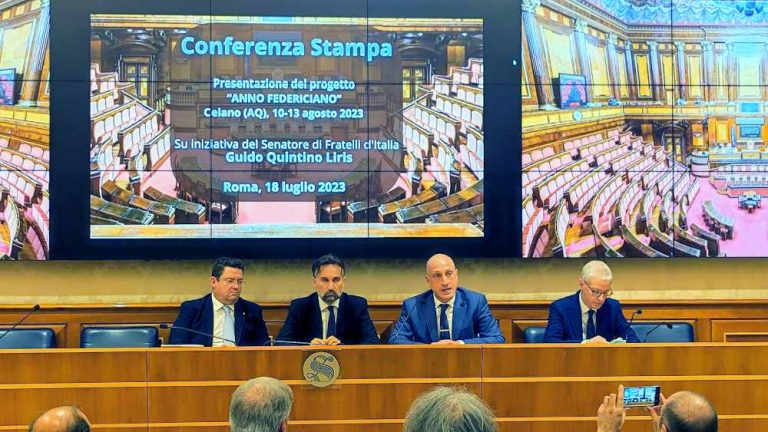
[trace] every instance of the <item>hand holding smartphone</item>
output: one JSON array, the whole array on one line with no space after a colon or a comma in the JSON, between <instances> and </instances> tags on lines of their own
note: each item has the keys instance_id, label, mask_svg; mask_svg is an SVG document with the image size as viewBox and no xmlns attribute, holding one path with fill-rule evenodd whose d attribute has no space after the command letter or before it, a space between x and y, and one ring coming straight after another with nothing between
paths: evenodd
<instances>
[{"instance_id":1,"label":"hand holding smartphone","mask_svg":"<svg viewBox=\"0 0 768 432\"><path fill-rule=\"evenodd\" d=\"M660 399L660 386L656 385L657 386L649 386L627 387L624 388L624 408L639 407L650 407L659 405Z\"/></svg>"}]
</instances>

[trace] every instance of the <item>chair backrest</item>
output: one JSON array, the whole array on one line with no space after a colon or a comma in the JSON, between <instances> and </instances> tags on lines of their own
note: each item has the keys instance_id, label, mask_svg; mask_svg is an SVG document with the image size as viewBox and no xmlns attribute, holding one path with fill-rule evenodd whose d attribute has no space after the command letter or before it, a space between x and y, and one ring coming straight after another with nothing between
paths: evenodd
<instances>
[{"instance_id":1,"label":"chair backrest","mask_svg":"<svg viewBox=\"0 0 768 432\"><path fill-rule=\"evenodd\" d=\"M633 323L632 327L641 342L694 342L694 335L692 325L688 323L669 323L670 329L665 323L653 322L644 322L640 323ZM655 326L659 327L653 330ZM652 331L650 335L647 334Z\"/></svg>"},{"instance_id":2,"label":"chair backrest","mask_svg":"<svg viewBox=\"0 0 768 432\"><path fill-rule=\"evenodd\" d=\"M524 338L526 343L543 343L544 335L546 328L547 327L531 326L524 329Z\"/></svg>"},{"instance_id":3,"label":"chair backrest","mask_svg":"<svg viewBox=\"0 0 768 432\"><path fill-rule=\"evenodd\" d=\"M138 326L134 327L87 327L82 330L80 348L109 348L132 347L156 347L160 345L157 328L152 326Z\"/></svg>"},{"instance_id":4,"label":"chair backrest","mask_svg":"<svg viewBox=\"0 0 768 432\"><path fill-rule=\"evenodd\" d=\"M56 348L55 332L49 328L40 328L18 329L19 328L9 331L0 341L0 349L16 349L39 348ZM9 329L6 328L0 328L0 337Z\"/></svg>"}]
</instances>

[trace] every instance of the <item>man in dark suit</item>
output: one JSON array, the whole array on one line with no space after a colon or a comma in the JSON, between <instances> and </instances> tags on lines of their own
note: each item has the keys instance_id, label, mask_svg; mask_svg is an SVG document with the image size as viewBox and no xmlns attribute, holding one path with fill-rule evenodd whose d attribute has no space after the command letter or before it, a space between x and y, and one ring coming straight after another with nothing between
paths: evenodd
<instances>
[{"instance_id":1,"label":"man in dark suit","mask_svg":"<svg viewBox=\"0 0 768 432\"><path fill-rule=\"evenodd\" d=\"M200 344L206 346L255 346L264 345L269 339L261 308L258 304L245 300L240 297L244 283L244 262L239 259L222 257L217 259L213 266L210 279L212 292L198 299L184 302L180 308L179 314L170 333L170 344ZM203 334L188 331L183 328L194 330Z\"/></svg>"},{"instance_id":2,"label":"man in dark suit","mask_svg":"<svg viewBox=\"0 0 768 432\"><path fill-rule=\"evenodd\" d=\"M485 344L504 343L506 339L502 336L497 322L491 314L487 300L484 295L458 286L458 272L452 259L448 255L438 254L431 257L427 262L425 279L431 290L404 300L400 317L389 337L389 344Z\"/></svg>"},{"instance_id":3,"label":"man in dark suit","mask_svg":"<svg viewBox=\"0 0 768 432\"><path fill-rule=\"evenodd\" d=\"M312 265L313 285L316 291L309 296L293 300L290 305L287 318L277 338L278 341L306 342L314 345L365 344L376 344L380 343L376 330L369 315L367 302L365 298L348 294L342 292L345 281L345 266L340 258L329 254L316 259Z\"/></svg>"},{"instance_id":4,"label":"man in dark suit","mask_svg":"<svg viewBox=\"0 0 768 432\"><path fill-rule=\"evenodd\" d=\"M574 294L557 300L550 305L548 323L544 337L545 342L606 343L618 339L623 339L629 342L639 342L637 336L625 319L619 302L610 298L613 294L611 287L612 281L612 273L610 269L604 262L595 260L588 263L582 268L582 275L579 280L580 290Z\"/></svg>"}]
</instances>

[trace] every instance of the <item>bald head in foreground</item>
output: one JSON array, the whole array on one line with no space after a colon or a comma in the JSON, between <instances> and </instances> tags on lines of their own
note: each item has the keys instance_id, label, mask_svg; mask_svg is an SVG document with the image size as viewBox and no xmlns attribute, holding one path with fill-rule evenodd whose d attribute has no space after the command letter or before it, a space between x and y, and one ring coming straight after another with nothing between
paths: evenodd
<instances>
[{"instance_id":1,"label":"bald head in foreground","mask_svg":"<svg viewBox=\"0 0 768 432\"><path fill-rule=\"evenodd\" d=\"M28 432L90 432L90 425L88 419L80 410L72 406L62 406L51 409L36 419L28 428Z\"/></svg>"},{"instance_id":2,"label":"bald head in foreground","mask_svg":"<svg viewBox=\"0 0 768 432\"><path fill-rule=\"evenodd\" d=\"M287 421L291 411L293 399L293 394L291 388L279 380L269 377L260 377L252 379L238 387L232 396L230 407L230 427L232 432L287 432Z\"/></svg>"},{"instance_id":3,"label":"bald head in foreground","mask_svg":"<svg viewBox=\"0 0 768 432\"><path fill-rule=\"evenodd\" d=\"M458 286L459 272L451 257L444 254L435 254L427 261L425 279L429 289L419 295L406 299L403 303L401 314L389 337L389 344L485 344L504 343L506 339L502 336L497 322L491 314L486 297L482 294Z\"/></svg>"},{"instance_id":4,"label":"bald head in foreground","mask_svg":"<svg viewBox=\"0 0 768 432\"><path fill-rule=\"evenodd\" d=\"M404 432L498 432L498 426L490 409L481 399L471 392L460 389L445 387L438 387L423 394L413 402L404 422Z\"/></svg>"},{"instance_id":5,"label":"bald head in foreground","mask_svg":"<svg viewBox=\"0 0 768 432\"><path fill-rule=\"evenodd\" d=\"M661 406L648 408L654 426L654 430L658 432L718 432L718 418L715 408L704 396L690 391L681 391L673 394L668 398L661 395ZM624 387L620 385L617 393L606 396L598 411L598 432L620 432L623 425L626 411L623 406L623 397Z\"/></svg>"},{"instance_id":6,"label":"bald head in foreground","mask_svg":"<svg viewBox=\"0 0 768 432\"><path fill-rule=\"evenodd\" d=\"M701 395L690 391L682 391L673 394L663 402L659 416L653 420L657 422L659 432L678 432L682 431L691 432L717 432L718 428L718 419L716 411L709 401Z\"/></svg>"}]
</instances>

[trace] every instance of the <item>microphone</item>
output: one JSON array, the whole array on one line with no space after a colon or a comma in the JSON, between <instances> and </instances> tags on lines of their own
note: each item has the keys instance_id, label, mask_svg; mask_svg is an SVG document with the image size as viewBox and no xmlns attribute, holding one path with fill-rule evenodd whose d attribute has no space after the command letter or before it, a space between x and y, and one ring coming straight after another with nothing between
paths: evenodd
<instances>
[{"instance_id":1,"label":"microphone","mask_svg":"<svg viewBox=\"0 0 768 432\"><path fill-rule=\"evenodd\" d=\"M414 302L409 309L403 322L403 324L407 323L407 322L415 307L417 303L418 302ZM400 326L392 337L391 336L389 340L396 341L397 335L398 337L402 330L402 326Z\"/></svg>"},{"instance_id":2,"label":"microphone","mask_svg":"<svg viewBox=\"0 0 768 432\"><path fill-rule=\"evenodd\" d=\"M672 329L672 325L670 323L666 322L663 322L659 323L655 326L649 331L646 334L643 340L643 343L645 343L650 335L652 333L656 330L663 325L665 325L668 329Z\"/></svg>"},{"instance_id":3,"label":"microphone","mask_svg":"<svg viewBox=\"0 0 768 432\"><path fill-rule=\"evenodd\" d=\"M626 331L624 337L625 340L627 340L629 330L631 330L631 326L635 317L635 315L642 315L643 312L642 309L637 308L633 313L630 320Z\"/></svg>"},{"instance_id":4,"label":"microphone","mask_svg":"<svg viewBox=\"0 0 768 432\"><path fill-rule=\"evenodd\" d=\"M173 325L165 323L161 323L159 328L166 329L178 329L205 336L210 337L224 341L236 345L236 342L232 340L207 333L176 325Z\"/></svg>"},{"instance_id":5,"label":"microphone","mask_svg":"<svg viewBox=\"0 0 768 432\"><path fill-rule=\"evenodd\" d=\"M29 312L12 326L12 327L8 329L1 335L0 334L0 339L4 338L9 332L13 330L23 322L33 313L39 310L40 309L40 305L39 304L35 304Z\"/></svg>"},{"instance_id":6,"label":"microphone","mask_svg":"<svg viewBox=\"0 0 768 432\"><path fill-rule=\"evenodd\" d=\"M264 343L263 345L265 346L269 344L269 346L275 346L276 342L277 344L286 345L291 345L308 346L312 344L308 342L299 341L279 340L274 338L273 336L269 336L269 340Z\"/></svg>"}]
</instances>

